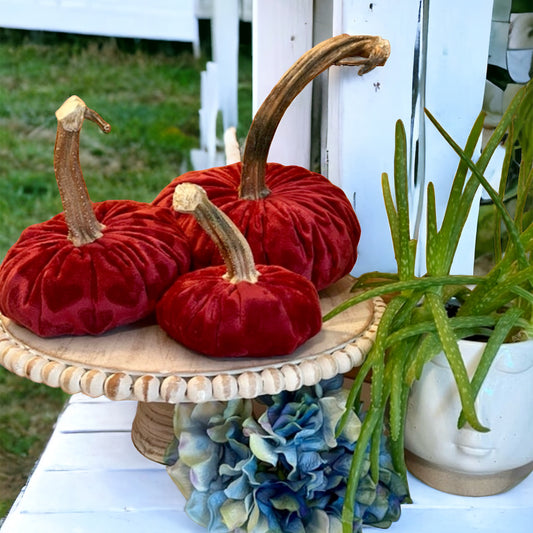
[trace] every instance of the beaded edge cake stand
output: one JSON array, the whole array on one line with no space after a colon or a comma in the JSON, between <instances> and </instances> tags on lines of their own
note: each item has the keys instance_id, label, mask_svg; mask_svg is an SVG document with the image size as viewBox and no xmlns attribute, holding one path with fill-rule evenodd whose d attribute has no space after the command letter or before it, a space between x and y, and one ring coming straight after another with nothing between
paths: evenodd
<instances>
[{"instance_id":1,"label":"beaded edge cake stand","mask_svg":"<svg viewBox=\"0 0 533 533\"><path fill-rule=\"evenodd\" d=\"M61 388L70 395L80 392L92 397L105 396L112 400L135 400L145 402L164 402L173 404L186 401L196 403L213 400L225 401L236 398L253 398L263 394L276 394L283 390L296 390L303 385L313 385L323 379L346 373L361 363L372 345L377 326L386 305L378 298L350 308L324 324L321 331L291 355L265 358L237 358L229 359L209 358L189 351L171 339L155 324L138 325L131 328L121 328L100 336L64 337L48 339L38 337L0 314L0 362L7 370L38 383ZM321 293L321 306L324 314L349 297L352 278L346 277Z\"/></svg>"},{"instance_id":2,"label":"beaded edge cake stand","mask_svg":"<svg viewBox=\"0 0 533 533\"><path fill-rule=\"evenodd\" d=\"M138 406L132 429L132 440L139 451L151 460L163 463L166 447L172 439L172 415L175 404L184 402L227 401L238 398L254 398L317 384L321 380L347 373L361 365L374 341L377 327L386 305L379 297L349 308L324 324L320 332L290 355L264 358L209 358L188 350L174 341L155 323L139 324L133 327L120 328L99 336L63 337L47 339L37 336L0 314L0 364L10 371L37 383L60 388L70 394L83 393L91 397L104 396L111 400L137 400ZM351 275L346 277L319 294L323 314L348 299L353 281Z\"/></svg>"}]
</instances>

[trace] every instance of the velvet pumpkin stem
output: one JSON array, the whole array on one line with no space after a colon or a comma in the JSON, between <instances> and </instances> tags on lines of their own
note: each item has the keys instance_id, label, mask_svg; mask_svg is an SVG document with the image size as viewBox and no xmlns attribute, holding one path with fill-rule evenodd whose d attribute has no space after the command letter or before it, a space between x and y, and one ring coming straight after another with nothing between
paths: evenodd
<instances>
[{"instance_id":1,"label":"velvet pumpkin stem","mask_svg":"<svg viewBox=\"0 0 533 533\"><path fill-rule=\"evenodd\" d=\"M56 117L58 122L54 156L54 169L68 230L68 238L76 247L93 242L101 236L104 227L96 218L83 176L79 156L80 133L84 119L88 119L96 123L104 133L109 133L111 126L93 110L87 107L83 100L74 95L67 99L56 112Z\"/></svg>"},{"instance_id":2,"label":"velvet pumpkin stem","mask_svg":"<svg viewBox=\"0 0 533 533\"><path fill-rule=\"evenodd\" d=\"M243 157L239 198L255 200L266 197L270 192L265 183L266 164L269 150L276 130L287 108L308 83L332 65L361 66L357 74L362 75L379 66L384 65L390 54L390 45L388 41L377 36L352 36L344 34L328 39L317 45L300 57L284 75L272 90L256 113L247 136Z\"/></svg>"},{"instance_id":3,"label":"velvet pumpkin stem","mask_svg":"<svg viewBox=\"0 0 533 533\"><path fill-rule=\"evenodd\" d=\"M192 214L198 222L216 244L223 258L227 271L224 277L233 284L243 281L254 283L258 280L259 274L255 267L252 251L248 243L240 231L230 218L213 204L208 198L203 188L195 184L189 183L184 183L176 186L173 197L173 208L180 213Z\"/></svg>"}]
</instances>

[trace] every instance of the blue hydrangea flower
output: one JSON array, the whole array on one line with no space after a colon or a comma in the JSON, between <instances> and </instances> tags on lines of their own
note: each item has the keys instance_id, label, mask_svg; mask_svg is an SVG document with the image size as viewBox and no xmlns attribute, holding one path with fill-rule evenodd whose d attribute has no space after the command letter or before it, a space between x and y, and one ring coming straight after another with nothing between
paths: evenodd
<instances>
[{"instance_id":1,"label":"blue hydrangea flower","mask_svg":"<svg viewBox=\"0 0 533 533\"><path fill-rule=\"evenodd\" d=\"M342 387L342 375L312 387L304 387L299 390L261 398L259 402L244 400L198 404L181 404L176 407L174 425L176 440L169 450L169 457L176 461L167 470L187 499L186 510L190 517L213 533L244 531L251 533L337 533L341 531L341 516L350 464L361 426L360 419L352 412L343 432L336 438L335 429L345 410L347 393ZM357 491L354 531L360 531L363 523L386 527L399 517L401 504L407 493L405 483L394 471L387 450L382 447L380 477L376 485L368 474L363 478Z\"/></svg>"}]
</instances>

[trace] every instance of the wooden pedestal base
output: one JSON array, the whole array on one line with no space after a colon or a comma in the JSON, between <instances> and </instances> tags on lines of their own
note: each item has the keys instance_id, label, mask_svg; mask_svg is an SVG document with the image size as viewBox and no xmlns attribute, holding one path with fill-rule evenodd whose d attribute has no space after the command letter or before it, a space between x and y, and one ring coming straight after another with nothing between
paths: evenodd
<instances>
[{"instance_id":1,"label":"wooden pedestal base","mask_svg":"<svg viewBox=\"0 0 533 533\"><path fill-rule=\"evenodd\" d=\"M162 464L166 464L165 460L167 447L173 441L174 435L173 426L174 404L151 402L138 402L137 407L136 415L132 425L132 431L131 436L133 443L139 452L150 460Z\"/></svg>"}]
</instances>

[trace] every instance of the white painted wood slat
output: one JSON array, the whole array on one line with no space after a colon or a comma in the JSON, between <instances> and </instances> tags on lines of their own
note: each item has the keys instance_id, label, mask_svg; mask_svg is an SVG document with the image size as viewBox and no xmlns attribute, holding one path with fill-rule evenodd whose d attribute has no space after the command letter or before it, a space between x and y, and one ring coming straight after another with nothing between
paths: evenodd
<instances>
[{"instance_id":1,"label":"white painted wood slat","mask_svg":"<svg viewBox=\"0 0 533 533\"><path fill-rule=\"evenodd\" d=\"M148 533L157 531L159 533L206 533L206 529L198 525L188 518L183 511L175 510L124 510L120 511L108 511L104 513L36 513L18 514L1 528L2 533Z\"/></svg>"},{"instance_id":2,"label":"white painted wood slat","mask_svg":"<svg viewBox=\"0 0 533 533\"><path fill-rule=\"evenodd\" d=\"M108 401L91 404L79 403L73 403L69 404L58 420L56 427L56 432L79 432L130 431L136 408L136 403L131 401L119 402L112 402Z\"/></svg>"},{"instance_id":3,"label":"white painted wood slat","mask_svg":"<svg viewBox=\"0 0 533 533\"><path fill-rule=\"evenodd\" d=\"M392 0L371 3L358 0L334 0L333 34L341 33L380 35L391 42L391 55L384 67L378 68L362 77L357 76L354 69L338 68L330 69L328 96L328 116L326 145L328 166L326 172L329 179L343 188L349 199L353 201L362 229L358 260L354 271L356 275L374 270L392 271L396 269L387 220L382 198L381 174L386 171L392 179L395 122L400 118L409 129L412 110L412 87L415 43L417 33L419 4L418 0L399 2Z\"/></svg>"},{"instance_id":4,"label":"white painted wood slat","mask_svg":"<svg viewBox=\"0 0 533 533\"><path fill-rule=\"evenodd\" d=\"M313 0L272 0L266 1L254 0L253 7L253 108L254 114L270 91L289 67L302 55L313 46ZM268 160L284 164L298 165L308 168L310 159L311 103L312 89L310 84L296 98L288 109L277 130L270 149Z\"/></svg>"},{"instance_id":5,"label":"white painted wood slat","mask_svg":"<svg viewBox=\"0 0 533 533\"><path fill-rule=\"evenodd\" d=\"M170 0L152 0L148 2L141 0L83 0L69 1L47 0L0 0L0 27L67 32L74 33L182 41L192 43L195 53L199 55L199 37L198 24L195 13L195 0L181 0L177 2Z\"/></svg>"},{"instance_id":6,"label":"white painted wood slat","mask_svg":"<svg viewBox=\"0 0 533 533\"><path fill-rule=\"evenodd\" d=\"M214 11L211 25L212 29L213 51L213 60L217 65L221 74L218 78L218 94L219 106L221 111L224 131L231 127L238 127L238 110L237 106L238 86L239 23L239 0L214 0Z\"/></svg>"}]
</instances>

